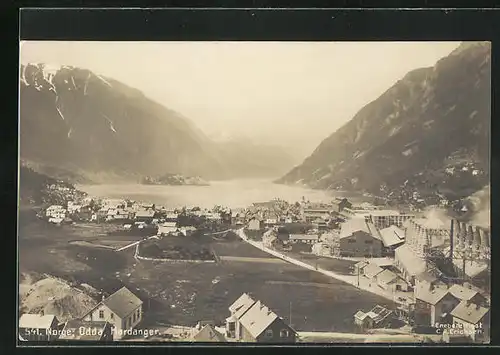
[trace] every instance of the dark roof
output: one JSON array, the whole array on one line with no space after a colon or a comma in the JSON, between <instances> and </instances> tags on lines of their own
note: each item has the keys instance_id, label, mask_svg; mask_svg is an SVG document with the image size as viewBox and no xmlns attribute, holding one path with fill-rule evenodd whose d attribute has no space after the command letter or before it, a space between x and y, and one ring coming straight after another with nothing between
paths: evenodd
<instances>
[{"instance_id":1,"label":"dark roof","mask_svg":"<svg viewBox=\"0 0 500 355\"><path fill-rule=\"evenodd\" d=\"M135 310L143 303L138 297L125 287L123 287L117 291L107 298L101 302L106 306L119 317L123 318L131 314Z\"/></svg>"},{"instance_id":2,"label":"dark roof","mask_svg":"<svg viewBox=\"0 0 500 355\"><path fill-rule=\"evenodd\" d=\"M103 321L85 321L74 319L76 320L71 320L66 323L61 334L58 339L61 340L76 340L95 341L101 340L103 334L106 327L111 327L110 323ZM83 327L89 330L97 330L93 332L91 331L80 334L80 328ZM96 335L91 335L93 333Z\"/></svg>"}]
</instances>

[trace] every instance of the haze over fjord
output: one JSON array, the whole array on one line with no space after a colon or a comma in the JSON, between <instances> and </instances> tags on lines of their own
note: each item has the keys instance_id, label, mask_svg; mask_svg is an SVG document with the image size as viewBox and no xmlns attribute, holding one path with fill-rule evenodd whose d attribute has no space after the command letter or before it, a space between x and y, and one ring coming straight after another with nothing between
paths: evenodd
<instances>
[{"instance_id":1,"label":"haze over fjord","mask_svg":"<svg viewBox=\"0 0 500 355\"><path fill-rule=\"evenodd\" d=\"M148 97L183 114L214 140L245 137L257 143L263 142L281 145L289 149L298 163L313 151L318 143L353 117L356 112L383 92L412 69L431 66L458 46L457 42L204 42L66 42L30 41L21 43L21 64L32 62L81 67L123 82L142 91Z\"/></svg>"}]
</instances>

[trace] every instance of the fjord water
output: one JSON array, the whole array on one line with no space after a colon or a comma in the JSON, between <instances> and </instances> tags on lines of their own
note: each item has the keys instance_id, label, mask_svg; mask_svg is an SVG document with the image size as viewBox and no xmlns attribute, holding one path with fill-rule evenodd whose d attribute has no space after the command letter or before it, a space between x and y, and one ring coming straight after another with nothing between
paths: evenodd
<instances>
[{"instance_id":1,"label":"fjord water","mask_svg":"<svg viewBox=\"0 0 500 355\"><path fill-rule=\"evenodd\" d=\"M163 205L168 208L189 207L211 208L215 205L220 205L232 208L244 208L255 202L263 202L278 198L291 202L299 201L303 198L312 202L330 202L336 196L340 196L342 193L309 189L304 187L275 184L271 180L257 179L248 179L246 180L212 181L209 186L175 186L128 184L102 185L83 185L77 187L94 197L111 198L123 198ZM351 194L347 197L362 198Z\"/></svg>"}]
</instances>

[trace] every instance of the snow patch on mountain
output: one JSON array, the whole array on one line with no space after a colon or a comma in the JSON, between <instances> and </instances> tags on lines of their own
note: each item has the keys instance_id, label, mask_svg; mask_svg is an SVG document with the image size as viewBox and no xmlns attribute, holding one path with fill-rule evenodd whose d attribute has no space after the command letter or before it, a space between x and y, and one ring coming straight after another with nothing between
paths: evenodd
<instances>
[{"instance_id":1,"label":"snow patch on mountain","mask_svg":"<svg viewBox=\"0 0 500 355\"><path fill-rule=\"evenodd\" d=\"M106 80L101 76L100 75L96 75L97 77L98 78L103 82L110 87L112 87L112 85Z\"/></svg>"},{"instance_id":2,"label":"snow patch on mountain","mask_svg":"<svg viewBox=\"0 0 500 355\"><path fill-rule=\"evenodd\" d=\"M56 107L57 110L60 116L64 121L65 119L65 118L62 113L58 107Z\"/></svg>"},{"instance_id":3,"label":"snow patch on mountain","mask_svg":"<svg viewBox=\"0 0 500 355\"><path fill-rule=\"evenodd\" d=\"M22 69L21 81L26 85L28 85L28 81L27 83L25 74L26 68L26 66L23 66Z\"/></svg>"},{"instance_id":4,"label":"snow patch on mountain","mask_svg":"<svg viewBox=\"0 0 500 355\"><path fill-rule=\"evenodd\" d=\"M113 132L117 133L116 129L114 128L113 123L107 116L101 113L102 116L108 121L110 128Z\"/></svg>"},{"instance_id":5,"label":"snow patch on mountain","mask_svg":"<svg viewBox=\"0 0 500 355\"><path fill-rule=\"evenodd\" d=\"M90 71L85 82L84 91L84 95L87 95L87 89L89 80L91 76L91 75Z\"/></svg>"}]
</instances>

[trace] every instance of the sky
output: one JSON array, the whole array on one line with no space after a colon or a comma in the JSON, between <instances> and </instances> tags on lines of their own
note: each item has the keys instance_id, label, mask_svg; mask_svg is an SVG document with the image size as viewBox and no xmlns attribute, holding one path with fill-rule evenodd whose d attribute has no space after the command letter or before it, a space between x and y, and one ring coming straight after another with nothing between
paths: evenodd
<instances>
[{"instance_id":1,"label":"sky","mask_svg":"<svg viewBox=\"0 0 500 355\"><path fill-rule=\"evenodd\" d=\"M348 121L365 105L374 100L411 70L431 66L458 46L460 42L73 42L25 41L21 43L20 63L43 63L55 65L69 65L88 69L136 88L152 99L186 116L211 138L218 140L245 137L259 143L277 144L285 147L300 160L310 154L320 142Z\"/></svg>"}]
</instances>

